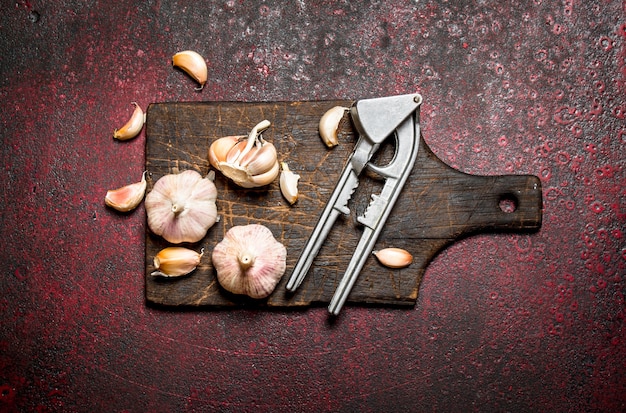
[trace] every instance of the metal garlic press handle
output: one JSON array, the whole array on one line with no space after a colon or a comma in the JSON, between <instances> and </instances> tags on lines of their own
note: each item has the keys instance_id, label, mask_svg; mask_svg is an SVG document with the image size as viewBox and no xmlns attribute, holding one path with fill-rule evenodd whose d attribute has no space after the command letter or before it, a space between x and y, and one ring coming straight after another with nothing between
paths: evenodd
<instances>
[{"instance_id":1,"label":"metal garlic press handle","mask_svg":"<svg viewBox=\"0 0 626 413\"><path fill-rule=\"evenodd\" d=\"M385 183L380 195L373 194L371 202L363 215L356 220L364 226L364 231L348 266L331 300L328 309L331 314L338 315L345 302L365 263L370 256L377 239L414 165L418 153L420 134L420 128L416 112L414 116L409 117L397 128L395 137L396 143L396 150L394 158L387 166L379 167L371 164L367 167L385 178Z\"/></svg>"},{"instance_id":2,"label":"metal garlic press handle","mask_svg":"<svg viewBox=\"0 0 626 413\"><path fill-rule=\"evenodd\" d=\"M295 291L303 281L322 245L340 213L349 214L347 204L358 184L358 177L366 166L387 180L380 195L374 195L365 215L357 220L366 227L346 272L330 305L329 310L332 314L337 314L343 305L359 273L368 257L385 222L414 164L420 137L418 117L418 109L422 101L421 95L413 94L356 101L351 110L351 116L359 135L359 139L341 175L338 183L320 217L295 266L286 287L290 291ZM396 140L396 150L393 160L383 168L368 163L383 141L393 135Z\"/></svg>"},{"instance_id":3,"label":"metal garlic press handle","mask_svg":"<svg viewBox=\"0 0 626 413\"><path fill-rule=\"evenodd\" d=\"M347 204L352 194L358 185L358 176L365 164L370 159L376 148L369 142L361 137L358 142L346 165L334 190L315 227L311 236L306 244L286 286L287 290L294 291L300 286L325 240L339 215L342 213L346 215L350 214ZM365 163L361 161L356 161L366 157ZM364 164L358 168L354 167L360 163Z\"/></svg>"}]
</instances>

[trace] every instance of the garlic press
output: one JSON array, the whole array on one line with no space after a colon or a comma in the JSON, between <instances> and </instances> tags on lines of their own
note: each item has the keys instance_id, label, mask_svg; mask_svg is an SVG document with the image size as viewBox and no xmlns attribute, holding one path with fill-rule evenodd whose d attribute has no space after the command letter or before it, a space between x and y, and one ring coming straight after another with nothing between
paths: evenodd
<instances>
[{"instance_id":1,"label":"garlic press","mask_svg":"<svg viewBox=\"0 0 626 413\"><path fill-rule=\"evenodd\" d=\"M422 96L418 94L408 94L395 96L360 100L355 102L350 109L351 118L359 137L353 151L349 157L337 184L297 262L286 286L288 291L295 291L302 283L320 249L340 214L350 215L348 202L359 184L359 177L365 168L384 178L385 182L380 194L372 194L370 203L362 216L357 217L357 222L363 225L363 232L350 261L329 304L328 310L333 315L338 315L357 279L359 274L370 255L380 233L414 165L418 152L420 136L419 109L422 102ZM395 139L395 153L392 159L387 165L379 166L369 162L386 139Z\"/></svg>"}]
</instances>

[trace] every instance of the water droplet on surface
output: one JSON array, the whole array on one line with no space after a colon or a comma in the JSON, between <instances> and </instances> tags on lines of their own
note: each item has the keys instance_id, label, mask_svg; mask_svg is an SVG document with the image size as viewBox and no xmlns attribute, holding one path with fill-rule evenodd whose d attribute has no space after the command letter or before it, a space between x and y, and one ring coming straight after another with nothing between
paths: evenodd
<instances>
[{"instance_id":1,"label":"water droplet on surface","mask_svg":"<svg viewBox=\"0 0 626 413\"><path fill-rule=\"evenodd\" d=\"M605 36L604 36L600 38L599 43L603 50L607 51L611 50L613 46L613 42L612 41L609 37Z\"/></svg>"},{"instance_id":2,"label":"water droplet on surface","mask_svg":"<svg viewBox=\"0 0 626 413\"><path fill-rule=\"evenodd\" d=\"M40 15L37 11L33 10L31 10L28 14L28 20L34 23L38 22L40 19Z\"/></svg>"}]
</instances>

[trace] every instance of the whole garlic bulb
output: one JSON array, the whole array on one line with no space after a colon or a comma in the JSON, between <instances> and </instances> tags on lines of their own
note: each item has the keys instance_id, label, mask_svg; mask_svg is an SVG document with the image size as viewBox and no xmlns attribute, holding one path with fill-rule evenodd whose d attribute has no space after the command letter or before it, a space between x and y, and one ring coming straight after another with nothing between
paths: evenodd
<instances>
[{"instance_id":1,"label":"whole garlic bulb","mask_svg":"<svg viewBox=\"0 0 626 413\"><path fill-rule=\"evenodd\" d=\"M260 136L261 132L268 128L270 124L269 120L264 120L255 126L245 140L245 136L229 136L218 139L212 143L209 149L208 157L210 164L238 185L245 188L250 188L268 185L278 176L279 168L276 149L272 143L266 141Z\"/></svg>"},{"instance_id":2,"label":"whole garlic bulb","mask_svg":"<svg viewBox=\"0 0 626 413\"><path fill-rule=\"evenodd\" d=\"M153 232L171 243L196 242L202 239L208 230L217 220L217 210L216 206L217 190L210 176L203 178L197 171L188 170L180 173L165 175L156 182L152 190L145 198L145 206L148 218L148 225Z\"/></svg>"},{"instance_id":3,"label":"whole garlic bulb","mask_svg":"<svg viewBox=\"0 0 626 413\"><path fill-rule=\"evenodd\" d=\"M235 294L244 294L256 299L265 298L271 294L282 277L286 268L286 249L284 245L275 239L272 233L267 227L257 224L232 227L226 234L223 240L216 245L212 253L212 259L220 285L228 291Z\"/></svg>"}]
</instances>

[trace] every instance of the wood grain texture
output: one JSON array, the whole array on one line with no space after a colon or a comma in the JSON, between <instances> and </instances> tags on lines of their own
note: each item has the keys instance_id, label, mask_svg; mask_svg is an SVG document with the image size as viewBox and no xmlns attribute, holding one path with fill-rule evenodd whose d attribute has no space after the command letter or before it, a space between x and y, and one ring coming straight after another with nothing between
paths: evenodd
<instances>
[{"instance_id":1,"label":"wood grain texture","mask_svg":"<svg viewBox=\"0 0 626 413\"><path fill-rule=\"evenodd\" d=\"M146 298L148 302L166 306L305 306L329 302L362 232L355 218L366 210L371 194L380 192L383 182L371 173L364 173L350 204L351 214L338 220L318 255L302 286L294 293L288 293L284 287L302 249L331 193L356 140L354 130L347 116L342 123L337 147L328 150L318 135L318 122L323 113L334 105L350 106L347 100L346 101L243 103L239 102L163 103L150 105L147 112L146 168L150 176L148 190L163 175L192 168L204 175L209 171L207 152L213 139L229 135L244 135L261 120L268 119L273 124L262 136L275 145L281 161L286 161L293 171L301 175L299 201L292 207L282 198L277 180L266 187L251 189L237 187L218 173L215 181L218 191L218 213L221 218L200 242L186 247L206 251L200 266L190 275L175 280L152 277L154 255L169 244L148 231L146 238ZM406 249L414 255L414 263L406 269L386 269L372 257L367 262L348 299L348 303L369 303L383 305L414 305L420 282L426 267L438 251L458 238L483 231L530 231L540 229L542 214L542 195L540 180L534 176L472 176L451 168L438 159L421 138L418 157L413 170L374 249L394 246ZM287 271L274 293L266 300L252 300L226 293L217 283L210 255L214 246L233 225L264 224L287 248ZM373 162L383 165L391 159L394 149L390 143L382 145ZM503 198L515 204L515 212L504 212L499 206Z\"/></svg>"}]
</instances>

